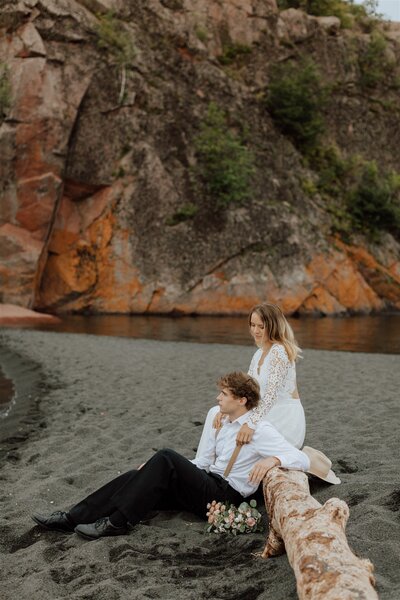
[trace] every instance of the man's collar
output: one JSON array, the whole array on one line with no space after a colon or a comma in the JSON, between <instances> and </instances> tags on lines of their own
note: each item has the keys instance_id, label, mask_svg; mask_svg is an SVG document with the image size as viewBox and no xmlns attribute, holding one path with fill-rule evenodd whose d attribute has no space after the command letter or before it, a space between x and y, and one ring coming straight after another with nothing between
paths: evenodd
<instances>
[{"instance_id":1,"label":"man's collar","mask_svg":"<svg viewBox=\"0 0 400 600\"><path fill-rule=\"evenodd\" d=\"M230 421L229 418L226 420L226 423L238 423L240 426L244 424L247 420L249 411L246 411L244 414L237 418L233 421Z\"/></svg>"}]
</instances>

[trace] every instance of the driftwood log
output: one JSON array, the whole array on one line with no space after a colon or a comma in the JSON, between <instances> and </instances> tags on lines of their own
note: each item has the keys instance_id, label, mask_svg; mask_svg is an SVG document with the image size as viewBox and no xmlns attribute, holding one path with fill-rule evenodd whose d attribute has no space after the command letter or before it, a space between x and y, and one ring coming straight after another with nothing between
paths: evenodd
<instances>
[{"instance_id":1,"label":"driftwood log","mask_svg":"<svg viewBox=\"0 0 400 600\"><path fill-rule=\"evenodd\" d=\"M349 509L346 503L338 498L331 498L323 506L310 495L307 475L299 471L288 471L277 467L270 470L264 479L263 486L265 503L269 518L269 534L262 557L267 558L282 554L286 551L289 562L295 573L298 598L310 600L376 600L378 597L374 588L373 564L368 560L356 557L349 548L345 533L345 528L349 515Z\"/></svg>"}]
</instances>

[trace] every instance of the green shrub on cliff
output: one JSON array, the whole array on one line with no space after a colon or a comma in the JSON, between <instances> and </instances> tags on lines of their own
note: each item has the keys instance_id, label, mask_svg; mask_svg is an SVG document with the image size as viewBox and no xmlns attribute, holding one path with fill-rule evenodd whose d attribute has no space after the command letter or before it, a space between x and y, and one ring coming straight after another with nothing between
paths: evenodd
<instances>
[{"instance_id":1,"label":"green shrub on cliff","mask_svg":"<svg viewBox=\"0 0 400 600\"><path fill-rule=\"evenodd\" d=\"M209 197L215 199L217 207L221 207L230 203L239 203L247 199L251 192L251 178L255 171L253 155L239 135L230 130L225 114L215 103L210 103L205 119L201 125L200 130L194 140L194 145L196 152L197 162L194 172L196 178L202 185Z\"/></svg>"},{"instance_id":2,"label":"green shrub on cliff","mask_svg":"<svg viewBox=\"0 0 400 600\"><path fill-rule=\"evenodd\" d=\"M352 157L348 159L344 159L341 154L339 148L334 144L329 146L319 147L315 149L309 158L309 163L311 168L318 173L318 179L317 188L319 193L335 197L342 196L346 182L352 177L352 173L357 169L357 165L359 161L357 157Z\"/></svg>"},{"instance_id":3,"label":"green shrub on cliff","mask_svg":"<svg viewBox=\"0 0 400 600\"><path fill-rule=\"evenodd\" d=\"M338 147L332 145L315 149L311 155L307 157L308 166L316 173L316 179L305 178L301 182L303 191L310 196L319 195L333 219L332 229L350 240L351 236L354 232L361 232L374 241L378 241L382 231L387 231L393 234L396 238L400 238L400 174L380 171L375 161L367 161L358 155L343 157Z\"/></svg>"},{"instance_id":4,"label":"green shrub on cliff","mask_svg":"<svg viewBox=\"0 0 400 600\"><path fill-rule=\"evenodd\" d=\"M386 77L392 73L395 67L395 61L390 59L387 54L387 43L385 38L378 30L371 34L369 43L366 48L359 56L360 80L361 87L366 88L371 88L375 87L383 81Z\"/></svg>"},{"instance_id":5,"label":"green shrub on cliff","mask_svg":"<svg viewBox=\"0 0 400 600\"><path fill-rule=\"evenodd\" d=\"M112 11L98 17L98 24L95 30L97 35L97 43L100 48L105 49L110 53L117 64L122 67L127 67L131 65L136 55L136 48L130 35L124 26L123 22L116 17Z\"/></svg>"},{"instance_id":6,"label":"green shrub on cliff","mask_svg":"<svg viewBox=\"0 0 400 600\"><path fill-rule=\"evenodd\" d=\"M0 62L0 122L2 122L6 116L11 105L11 85L10 87L8 68Z\"/></svg>"},{"instance_id":7,"label":"green shrub on cliff","mask_svg":"<svg viewBox=\"0 0 400 600\"><path fill-rule=\"evenodd\" d=\"M171 216L166 220L166 224L170 226L174 226L178 224L188 220L193 219L199 210L198 206L194 205L195 204L189 202L185 204L181 207Z\"/></svg>"},{"instance_id":8,"label":"green shrub on cliff","mask_svg":"<svg viewBox=\"0 0 400 600\"><path fill-rule=\"evenodd\" d=\"M269 92L267 98L267 107L280 130L291 138L296 146L307 153L316 146L318 139L324 130L323 110L327 101L327 93L315 64L309 59L303 59L300 64L295 62L273 65L270 76Z\"/></svg>"},{"instance_id":9,"label":"green shrub on cliff","mask_svg":"<svg viewBox=\"0 0 400 600\"><path fill-rule=\"evenodd\" d=\"M377 164L373 161L366 161L362 157L354 155L347 158L342 157L337 147L333 146L325 148L320 148L313 156L312 166L319 176L313 192L318 193L325 200L327 208L333 218L333 229L348 238L355 232L361 232L374 241L378 241L382 231L387 231L393 234L396 238L400 238L400 175L393 172L386 173L379 170Z\"/></svg>"},{"instance_id":10,"label":"green shrub on cliff","mask_svg":"<svg viewBox=\"0 0 400 600\"><path fill-rule=\"evenodd\" d=\"M123 22L116 17L113 12L109 12L98 16L98 23L96 29L98 47L107 51L109 57L111 57L111 61L121 69L121 80L118 104L121 104L124 98L127 76L127 70L132 64L136 55L136 49L131 36Z\"/></svg>"},{"instance_id":11,"label":"green shrub on cliff","mask_svg":"<svg viewBox=\"0 0 400 600\"><path fill-rule=\"evenodd\" d=\"M375 161L363 163L361 167L358 183L349 192L347 198L347 207L355 228L376 239L381 231L388 231L396 237L400 237L400 175L392 172L385 174L380 173Z\"/></svg>"},{"instance_id":12,"label":"green shrub on cliff","mask_svg":"<svg viewBox=\"0 0 400 600\"><path fill-rule=\"evenodd\" d=\"M231 43L223 45L223 50L222 54L218 57L218 61L223 65L230 65L236 60L245 56L251 54L252 50L250 46L245 45L241 44L235 44Z\"/></svg>"}]
</instances>

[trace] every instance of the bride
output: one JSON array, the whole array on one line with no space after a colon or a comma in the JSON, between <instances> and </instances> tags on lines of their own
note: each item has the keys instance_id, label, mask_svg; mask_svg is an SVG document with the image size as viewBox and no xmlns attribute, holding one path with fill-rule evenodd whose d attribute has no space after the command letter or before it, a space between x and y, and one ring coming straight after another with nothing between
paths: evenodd
<instances>
[{"instance_id":1,"label":"bride","mask_svg":"<svg viewBox=\"0 0 400 600\"><path fill-rule=\"evenodd\" d=\"M293 445L297 448L303 447L305 435L305 416L298 392L296 378L296 368L295 363L301 352L296 343L292 329L278 305L264 303L256 306L249 313L249 324L250 332L258 348L254 354L249 367L248 374L255 378L260 385L261 401L258 407L249 412L247 422L243 424L238 434L237 442L242 444L250 442L257 424L262 419L268 420ZM212 427L218 429L221 423L221 414L218 406L214 406L208 413L199 444L197 454L201 452Z\"/></svg>"}]
</instances>

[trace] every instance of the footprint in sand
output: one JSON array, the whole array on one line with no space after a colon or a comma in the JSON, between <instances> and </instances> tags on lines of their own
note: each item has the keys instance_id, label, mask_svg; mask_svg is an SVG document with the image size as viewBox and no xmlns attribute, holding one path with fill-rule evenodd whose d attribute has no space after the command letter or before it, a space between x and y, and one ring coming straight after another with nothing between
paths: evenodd
<instances>
[{"instance_id":1,"label":"footprint in sand","mask_svg":"<svg viewBox=\"0 0 400 600\"><path fill-rule=\"evenodd\" d=\"M353 493L355 494L351 494L347 500L347 503L349 507L357 506L359 504L369 497L369 494L365 493Z\"/></svg>"},{"instance_id":2,"label":"footprint in sand","mask_svg":"<svg viewBox=\"0 0 400 600\"><path fill-rule=\"evenodd\" d=\"M53 581L58 584L67 584L81 576L85 573L86 569L86 565L78 565L70 567L64 567L54 568L50 569L50 575Z\"/></svg>"},{"instance_id":3,"label":"footprint in sand","mask_svg":"<svg viewBox=\"0 0 400 600\"><path fill-rule=\"evenodd\" d=\"M9 533L9 536L3 534L5 533L0 531L0 535L2 536L4 545L7 547L9 553L12 554L22 549L28 548L34 544L42 539L42 535L40 530L36 526L28 531L24 534L18 537L11 537Z\"/></svg>"},{"instance_id":4,"label":"footprint in sand","mask_svg":"<svg viewBox=\"0 0 400 600\"><path fill-rule=\"evenodd\" d=\"M358 471L358 466L355 462L347 461L343 459L341 459L337 461L340 466L340 472L343 473L354 473Z\"/></svg>"},{"instance_id":5,"label":"footprint in sand","mask_svg":"<svg viewBox=\"0 0 400 600\"><path fill-rule=\"evenodd\" d=\"M398 512L400 509L400 489L398 489L393 491L390 495L386 497L384 503L383 501L383 505L387 507L390 511L394 512Z\"/></svg>"}]
</instances>

